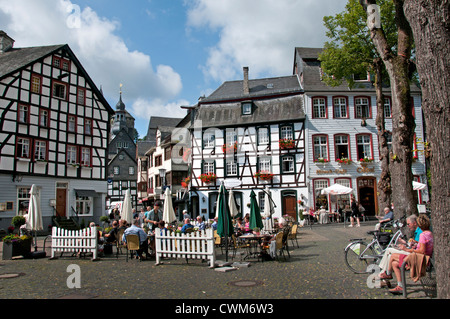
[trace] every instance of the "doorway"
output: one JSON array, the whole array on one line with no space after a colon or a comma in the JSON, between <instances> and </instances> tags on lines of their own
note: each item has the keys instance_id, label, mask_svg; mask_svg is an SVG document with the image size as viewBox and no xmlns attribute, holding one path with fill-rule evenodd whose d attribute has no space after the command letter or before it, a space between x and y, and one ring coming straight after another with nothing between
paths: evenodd
<instances>
[{"instance_id":1,"label":"doorway","mask_svg":"<svg viewBox=\"0 0 450 319\"><path fill-rule=\"evenodd\" d=\"M296 221L297 221L297 199L296 192L294 191L283 191L281 192L282 202L282 215L287 215L291 217Z\"/></svg>"},{"instance_id":2,"label":"doorway","mask_svg":"<svg viewBox=\"0 0 450 319\"><path fill-rule=\"evenodd\" d=\"M378 211L376 193L376 177L362 177L357 179L358 185L358 195L359 203L363 206L365 210L364 215L367 216L375 216L377 211Z\"/></svg>"},{"instance_id":3,"label":"doorway","mask_svg":"<svg viewBox=\"0 0 450 319\"><path fill-rule=\"evenodd\" d=\"M59 217L66 218L67 214L67 194L68 184L66 183L57 183L56 186L56 204L55 208L56 212L56 217Z\"/></svg>"}]
</instances>

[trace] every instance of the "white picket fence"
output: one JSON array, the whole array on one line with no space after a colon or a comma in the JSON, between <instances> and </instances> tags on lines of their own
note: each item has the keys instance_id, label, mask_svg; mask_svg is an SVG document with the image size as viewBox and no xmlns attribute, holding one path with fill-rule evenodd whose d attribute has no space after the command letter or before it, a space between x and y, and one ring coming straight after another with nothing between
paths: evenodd
<instances>
[{"instance_id":1,"label":"white picket fence","mask_svg":"<svg viewBox=\"0 0 450 319\"><path fill-rule=\"evenodd\" d=\"M210 263L210 268L214 268L216 256L215 255L215 251L213 230L209 228L204 231L195 231L190 233L184 234L167 231L161 235L161 231L158 227L155 232L156 265L160 264L161 258L176 258L197 259L208 259Z\"/></svg>"},{"instance_id":2,"label":"white picket fence","mask_svg":"<svg viewBox=\"0 0 450 319\"><path fill-rule=\"evenodd\" d=\"M86 228L79 230L69 230L61 228L55 227L52 228L52 233L51 258L55 258L55 252L69 252L76 253L74 252L89 253L93 253L93 260L97 259L97 247L98 235L97 228L94 226L90 228Z\"/></svg>"}]
</instances>

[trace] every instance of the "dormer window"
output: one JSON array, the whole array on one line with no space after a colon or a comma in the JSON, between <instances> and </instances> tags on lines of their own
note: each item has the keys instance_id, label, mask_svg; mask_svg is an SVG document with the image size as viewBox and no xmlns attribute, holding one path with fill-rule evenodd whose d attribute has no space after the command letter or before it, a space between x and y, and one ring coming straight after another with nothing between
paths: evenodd
<instances>
[{"instance_id":1,"label":"dormer window","mask_svg":"<svg viewBox=\"0 0 450 319\"><path fill-rule=\"evenodd\" d=\"M252 113L252 102L246 102L242 103L241 108L242 106L242 115L251 115Z\"/></svg>"}]
</instances>

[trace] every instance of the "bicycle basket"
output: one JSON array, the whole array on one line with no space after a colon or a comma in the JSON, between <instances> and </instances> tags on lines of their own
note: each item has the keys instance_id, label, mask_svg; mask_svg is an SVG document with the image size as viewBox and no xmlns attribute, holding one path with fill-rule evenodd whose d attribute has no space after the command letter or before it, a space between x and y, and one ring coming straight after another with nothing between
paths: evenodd
<instances>
[{"instance_id":1,"label":"bicycle basket","mask_svg":"<svg viewBox=\"0 0 450 319\"><path fill-rule=\"evenodd\" d=\"M387 245L390 241L391 237L391 233L383 232L378 232L376 235L378 242L383 246Z\"/></svg>"}]
</instances>

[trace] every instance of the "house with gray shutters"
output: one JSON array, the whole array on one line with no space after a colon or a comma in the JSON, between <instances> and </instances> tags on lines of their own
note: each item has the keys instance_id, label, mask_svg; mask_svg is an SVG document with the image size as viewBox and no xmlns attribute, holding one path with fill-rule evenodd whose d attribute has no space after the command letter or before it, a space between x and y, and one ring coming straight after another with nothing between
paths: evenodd
<instances>
[{"instance_id":1,"label":"house with gray shutters","mask_svg":"<svg viewBox=\"0 0 450 319\"><path fill-rule=\"evenodd\" d=\"M114 112L71 49L68 45L59 45L21 48L14 48L14 40L4 32L0 30L0 223L0 228L6 229L10 225L12 217L24 214L28 207L31 187L34 183L39 190L44 226L52 225L52 217L66 218L73 217L97 222L105 210L106 187L110 117Z\"/></svg>"},{"instance_id":2,"label":"house with gray shutters","mask_svg":"<svg viewBox=\"0 0 450 319\"><path fill-rule=\"evenodd\" d=\"M252 190L257 194L260 210L264 209L264 190L270 190L276 207L273 216L278 217L286 214L298 220L298 201L308 194L305 156L306 146L303 90L296 75L272 78L249 79L249 70L245 66L243 80L225 82L209 96L201 99L192 111L195 112L195 122L190 126L192 154L189 190L192 216L200 215L208 219L214 219L219 188L222 182L232 190L241 216L249 213L250 194Z\"/></svg>"}]
</instances>

